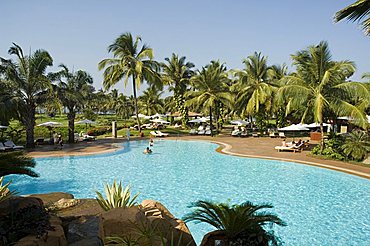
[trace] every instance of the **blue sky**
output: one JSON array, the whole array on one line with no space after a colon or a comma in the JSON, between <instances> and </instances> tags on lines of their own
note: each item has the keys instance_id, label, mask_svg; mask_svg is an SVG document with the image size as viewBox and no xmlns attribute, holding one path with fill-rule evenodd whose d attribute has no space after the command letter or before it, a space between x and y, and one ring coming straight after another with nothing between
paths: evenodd
<instances>
[{"instance_id":1,"label":"blue sky","mask_svg":"<svg viewBox=\"0 0 370 246\"><path fill-rule=\"evenodd\" d=\"M87 70L93 77L95 86L101 89L102 72L97 70L97 62L110 56L107 52L107 46L112 43L117 36L128 31L135 35L140 35L145 43L149 44L154 50L156 60L161 61L174 52L185 56L199 68L205 65L212 59L218 59L226 64L228 68L243 68L241 60L256 51L261 52L268 57L269 64L291 63L290 55L313 44L317 44L322 40L328 41L334 60L353 60L357 66L357 71L351 80L360 80L362 72L370 72L370 38L365 36L355 23L343 22L334 24L333 17L335 12L356 0L329 1L311 0L287 0L283 1L269 0L262 1L232 0L145 1L105 0L66 0L62 1L52 0L0 0L1 21L0 34L0 57L9 57L7 51L13 42L17 43L26 51L42 48L48 51L54 59L54 67L49 71L57 71L57 65L63 63L72 68ZM126 94L131 94L131 87L128 86ZM121 82L117 88L124 90Z\"/></svg>"}]
</instances>

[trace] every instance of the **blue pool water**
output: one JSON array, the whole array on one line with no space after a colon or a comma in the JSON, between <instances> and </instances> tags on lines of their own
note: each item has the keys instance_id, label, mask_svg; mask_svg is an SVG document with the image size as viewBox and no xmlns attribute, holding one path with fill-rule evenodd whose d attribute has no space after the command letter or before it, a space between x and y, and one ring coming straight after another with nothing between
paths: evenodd
<instances>
[{"instance_id":1,"label":"blue pool water","mask_svg":"<svg viewBox=\"0 0 370 246\"><path fill-rule=\"evenodd\" d=\"M370 181L352 175L305 165L269 160L244 158L226 155L215 152L217 145L205 142L156 140L152 155L142 155L143 149L148 145L147 141L124 143L124 149L111 154L80 157L46 158L37 159L36 171L40 174L39 178L17 176L9 177L14 180L12 187L24 194L62 191L74 194L78 198L95 197L95 190L103 190L103 182L111 182L115 179L123 179L125 184L131 182L134 192L140 192L139 200L152 199L160 201L176 216L180 218L190 210L187 206L192 202L202 199L224 202L229 200L233 203L239 203L248 200L256 203L269 202L274 205L273 211L288 223L288 227L276 227L276 232L287 245L370 245ZM203 235L213 229L207 225L190 223L188 225L197 242L201 241Z\"/></svg>"}]
</instances>

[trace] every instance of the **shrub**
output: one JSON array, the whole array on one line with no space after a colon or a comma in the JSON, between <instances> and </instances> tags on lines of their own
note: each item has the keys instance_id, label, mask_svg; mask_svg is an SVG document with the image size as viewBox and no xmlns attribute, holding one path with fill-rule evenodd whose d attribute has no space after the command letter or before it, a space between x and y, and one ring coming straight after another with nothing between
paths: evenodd
<instances>
[{"instance_id":1,"label":"shrub","mask_svg":"<svg viewBox=\"0 0 370 246\"><path fill-rule=\"evenodd\" d=\"M124 189L120 180L119 184L118 185L115 179L111 187L109 184L105 184L105 190L106 200L100 192L96 191L96 193L98 197L96 199L100 206L106 211L107 211L114 208L121 207L125 207L123 208L130 207L137 205L135 201L139 194L139 193L135 195L131 198L131 185L127 185Z\"/></svg>"},{"instance_id":2,"label":"shrub","mask_svg":"<svg viewBox=\"0 0 370 246\"><path fill-rule=\"evenodd\" d=\"M353 131L353 132L349 134L345 141L345 142L341 147L344 153L349 159L357 161L361 161L368 157L368 153L370 152L370 144L368 136L366 132L362 131Z\"/></svg>"},{"instance_id":3,"label":"shrub","mask_svg":"<svg viewBox=\"0 0 370 246\"><path fill-rule=\"evenodd\" d=\"M322 152L321 151L321 146L320 144L316 146L312 149L311 153L315 155L321 155L327 158L338 160L345 160L346 158L342 150L342 146L344 142L344 140L341 136L331 135L329 140L325 141L325 146Z\"/></svg>"},{"instance_id":4,"label":"shrub","mask_svg":"<svg viewBox=\"0 0 370 246\"><path fill-rule=\"evenodd\" d=\"M5 177L0 177L0 203L1 203L6 200L10 198L15 194L17 193L14 191L9 191L9 189L8 188L11 183L11 181L8 182L4 185L2 185L3 179Z\"/></svg>"}]
</instances>

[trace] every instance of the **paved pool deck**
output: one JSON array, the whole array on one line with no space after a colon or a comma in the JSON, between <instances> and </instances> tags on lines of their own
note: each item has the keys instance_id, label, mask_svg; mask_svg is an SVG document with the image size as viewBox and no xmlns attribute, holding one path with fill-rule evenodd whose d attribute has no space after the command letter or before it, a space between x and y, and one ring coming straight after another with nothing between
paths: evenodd
<instances>
[{"instance_id":1,"label":"paved pool deck","mask_svg":"<svg viewBox=\"0 0 370 246\"><path fill-rule=\"evenodd\" d=\"M190 140L214 142L221 146L216 150L221 153L245 157L270 159L293 162L321 167L348 173L365 178L370 179L370 165L367 167L344 162L322 159L315 157L309 155L309 149L318 143L314 142L310 143L310 148L296 153L287 151L281 152L277 152L273 147L281 145L282 140L278 138L269 138L265 137L255 138L250 137L246 138L232 137L228 135L220 135L216 137L206 136L174 136L165 138L171 140ZM77 144L65 144L62 150L57 149L53 146L38 146L33 150L28 152L31 157L48 157L76 155L87 155L113 152L120 149L119 143L127 141L125 138L118 138L116 139L110 138L87 142L81 142ZM130 139L131 142L142 138L135 137ZM291 141L293 139L287 139L287 141Z\"/></svg>"}]
</instances>

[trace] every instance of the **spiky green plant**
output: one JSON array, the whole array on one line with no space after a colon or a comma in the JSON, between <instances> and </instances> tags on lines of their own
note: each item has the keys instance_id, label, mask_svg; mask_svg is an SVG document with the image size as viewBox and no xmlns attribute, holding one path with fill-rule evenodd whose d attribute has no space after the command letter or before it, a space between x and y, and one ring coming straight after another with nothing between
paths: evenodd
<instances>
[{"instance_id":1,"label":"spiky green plant","mask_svg":"<svg viewBox=\"0 0 370 246\"><path fill-rule=\"evenodd\" d=\"M140 245L137 239L133 238L133 236L129 235L128 236L122 237L115 236L113 237L107 237L106 236L104 245L107 246L115 245L116 246L136 246Z\"/></svg>"},{"instance_id":2,"label":"spiky green plant","mask_svg":"<svg viewBox=\"0 0 370 246\"><path fill-rule=\"evenodd\" d=\"M342 146L342 149L345 155L351 159L358 161L361 161L365 159L370 151L370 144L368 136L366 132L362 131L354 131L350 133L346 139L345 142Z\"/></svg>"},{"instance_id":3,"label":"spiky green plant","mask_svg":"<svg viewBox=\"0 0 370 246\"><path fill-rule=\"evenodd\" d=\"M106 211L110 210L111 209L120 207L127 208L136 205L135 201L139 194L140 193L138 193L131 198L131 187L132 186L128 185L125 187L122 186L122 182L121 181L117 184L116 180L115 179L113 183L111 186L107 183L105 186L105 191L106 199L99 191L95 191L98 197L96 199L100 206Z\"/></svg>"},{"instance_id":4,"label":"spiky green plant","mask_svg":"<svg viewBox=\"0 0 370 246\"><path fill-rule=\"evenodd\" d=\"M261 212L258 210L272 208L273 206L269 204L256 205L248 201L241 204L230 205L226 203L218 203L206 201L198 201L189 206L196 209L183 217L184 222L194 221L197 223L204 222L213 226L217 229L224 232L225 235L230 242L239 239L240 237L247 238L253 235L265 242L269 242L273 245L278 245L279 240L273 233L273 231L265 229L265 226L271 226L275 224L282 226L286 226L286 223L276 215L265 211Z\"/></svg>"},{"instance_id":5,"label":"spiky green plant","mask_svg":"<svg viewBox=\"0 0 370 246\"><path fill-rule=\"evenodd\" d=\"M10 181L3 185L2 183L4 178L4 177L0 177L0 203L1 203L10 198L18 192L14 191L9 191L9 189L8 188L12 181Z\"/></svg>"}]
</instances>

